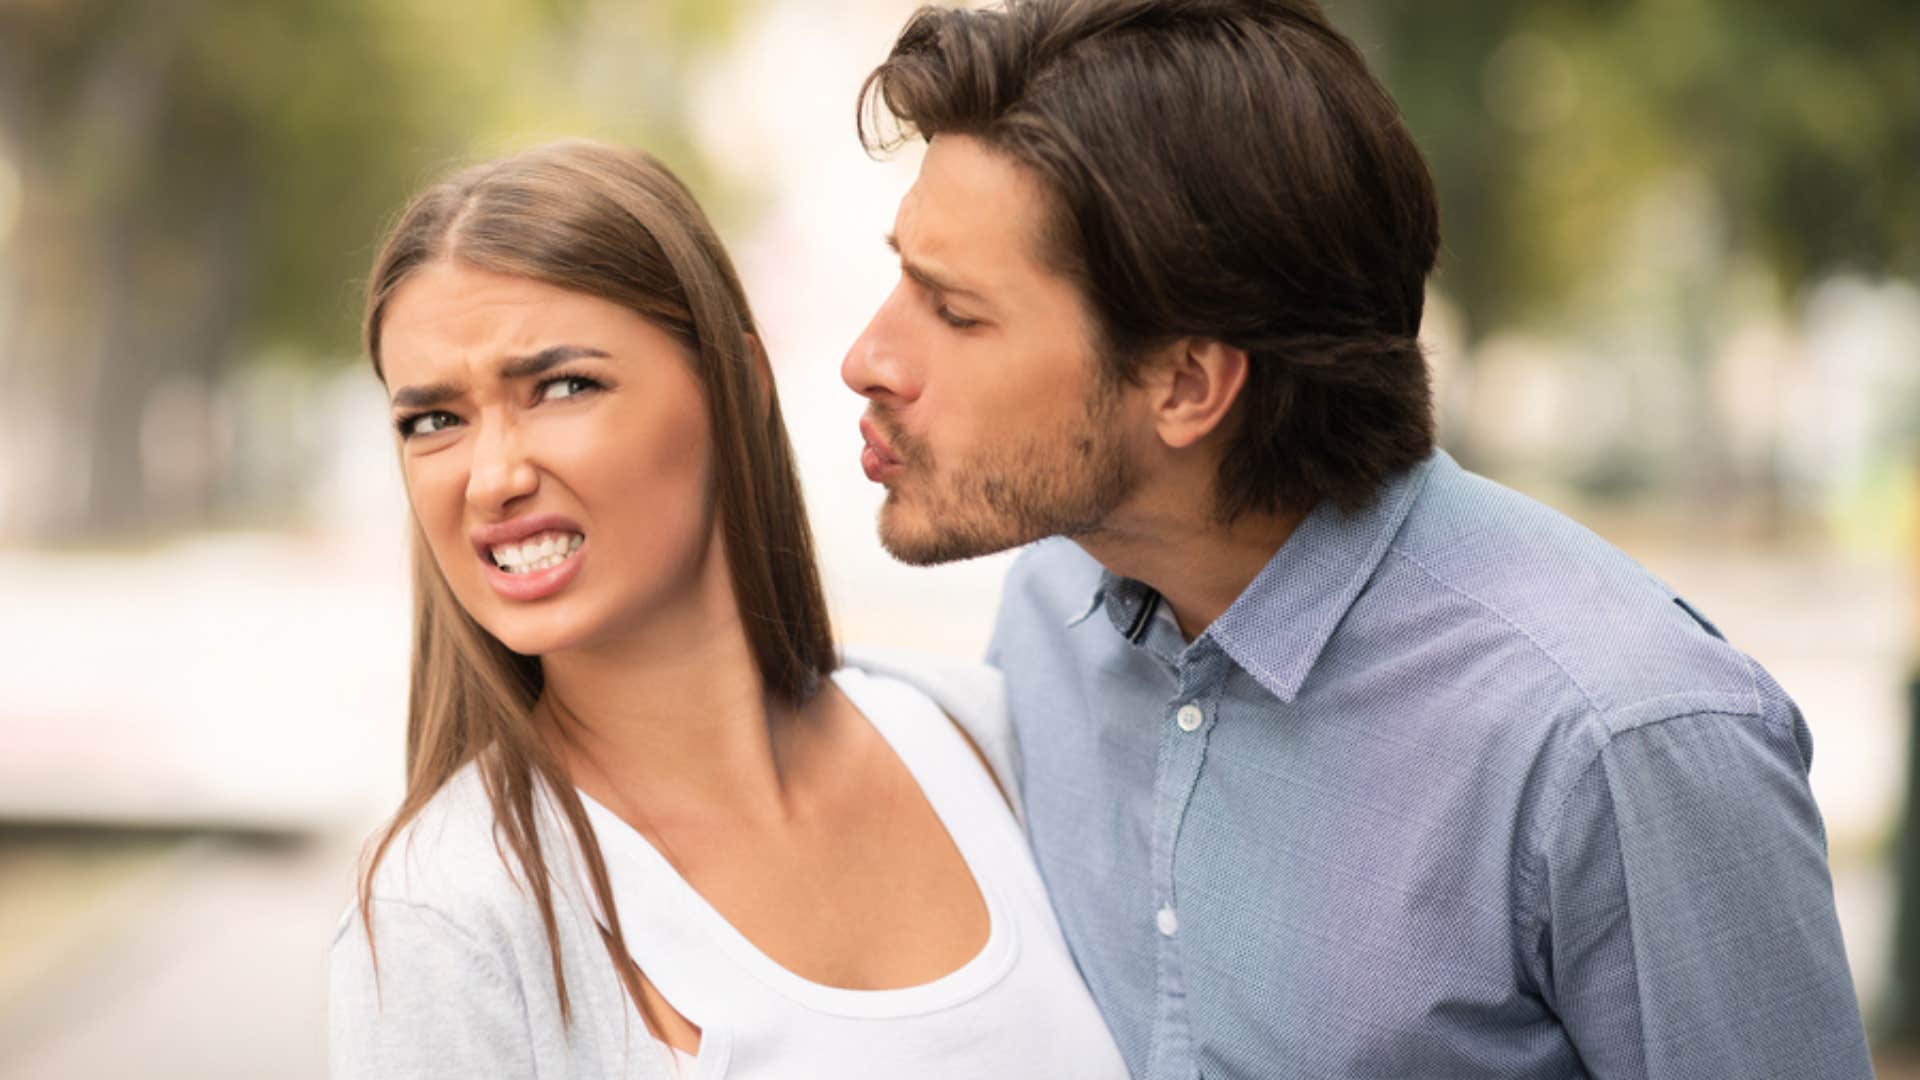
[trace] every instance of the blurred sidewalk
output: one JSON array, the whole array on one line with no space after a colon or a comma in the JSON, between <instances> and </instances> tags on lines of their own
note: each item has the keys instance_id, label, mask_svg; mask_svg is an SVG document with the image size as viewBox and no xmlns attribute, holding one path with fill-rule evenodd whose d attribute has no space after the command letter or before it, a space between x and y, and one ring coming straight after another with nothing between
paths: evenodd
<instances>
[{"instance_id":1,"label":"blurred sidewalk","mask_svg":"<svg viewBox=\"0 0 1920 1080\"><path fill-rule=\"evenodd\" d=\"M402 700L409 638L403 534L396 526L392 541L244 534L203 537L150 552L118 554L0 552L0 654L7 657L0 687L0 821L311 830L359 817L369 800L384 798L378 782L396 775L402 747L393 709Z\"/></svg>"}]
</instances>

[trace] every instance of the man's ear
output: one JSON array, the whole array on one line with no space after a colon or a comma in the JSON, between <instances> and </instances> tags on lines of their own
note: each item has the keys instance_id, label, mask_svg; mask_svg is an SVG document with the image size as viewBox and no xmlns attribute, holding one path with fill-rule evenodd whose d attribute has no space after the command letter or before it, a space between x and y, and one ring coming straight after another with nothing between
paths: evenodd
<instances>
[{"instance_id":1,"label":"man's ear","mask_svg":"<svg viewBox=\"0 0 1920 1080\"><path fill-rule=\"evenodd\" d=\"M1156 432L1168 448L1183 449L1192 446L1223 425L1249 376L1249 358L1244 350L1213 339L1189 338L1172 343L1147 371Z\"/></svg>"},{"instance_id":2,"label":"man's ear","mask_svg":"<svg viewBox=\"0 0 1920 1080\"><path fill-rule=\"evenodd\" d=\"M774 395L774 386L768 354L757 334L750 332L744 335L749 359L754 371L753 389L754 393L753 410L758 422L764 424L770 417Z\"/></svg>"}]
</instances>

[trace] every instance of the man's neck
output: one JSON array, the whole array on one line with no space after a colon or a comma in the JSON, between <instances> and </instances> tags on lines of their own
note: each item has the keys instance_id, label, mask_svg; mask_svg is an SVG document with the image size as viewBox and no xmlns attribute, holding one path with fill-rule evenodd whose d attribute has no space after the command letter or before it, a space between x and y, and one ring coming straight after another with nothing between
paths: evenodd
<instances>
[{"instance_id":1,"label":"man's neck","mask_svg":"<svg viewBox=\"0 0 1920 1080\"><path fill-rule=\"evenodd\" d=\"M1079 545L1112 573L1152 586L1169 606L1185 639L1192 640L1224 614L1292 535L1305 513L1247 514L1229 523L1219 523L1207 507L1188 505L1129 509L1097 532L1074 538Z\"/></svg>"}]
</instances>

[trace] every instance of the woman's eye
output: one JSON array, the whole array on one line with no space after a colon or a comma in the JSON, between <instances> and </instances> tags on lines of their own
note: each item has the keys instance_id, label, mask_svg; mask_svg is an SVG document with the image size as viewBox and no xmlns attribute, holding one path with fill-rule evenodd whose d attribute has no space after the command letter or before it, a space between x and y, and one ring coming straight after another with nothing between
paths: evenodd
<instances>
[{"instance_id":1,"label":"woman's eye","mask_svg":"<svg viewBox=\"0 0 1920 1080\"><path fill-rule=\"evenodd\" d=\"M598 383L592 379L580 376L564 376L542 382L538 394L538 401L548 401L573 397L600 387Z\"/></svg>"},{"instance_id":2,"label":"woman's eye","mask_svg":"<svg viewBox=\"0 0 1920 1080\"><path fill-rule=\"evenodd\" d=\"M404 418L399 421L398 428L403 438L436 433L445 430L458 422L458 418L444 411L436 411Z\"/></svg>"}]
</instances>

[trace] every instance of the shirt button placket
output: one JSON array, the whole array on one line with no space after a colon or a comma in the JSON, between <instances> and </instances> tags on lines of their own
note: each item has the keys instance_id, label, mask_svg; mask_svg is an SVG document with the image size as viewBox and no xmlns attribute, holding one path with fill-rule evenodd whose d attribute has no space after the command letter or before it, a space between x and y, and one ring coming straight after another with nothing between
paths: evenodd
<instances>
[{"instance_id":1,"label":"shirt button placket","mask_svg":"<svg viewBox=\"0 0 1920 1080\"><path fill-rule=\"evenodd\" d=\"M1179 931L1179 921L1176 913L1170 905L1163 905L1156 913L1156 927L1163 936L1172 937Z\"/></svg>"},{"instance_id":2,"label":"shirt button placket","mask_svg":"<svg viewBox=\"0 0 1920 1080\"><path fill-rule=\"evenodd\" d=\"M1219 690L1229 662L1213 641L1202 638L1182 657L1178 666L1178 692L1170 702L1172 723L1162 744L1163 766L1157 781L1154 875L1157 906L1152 919L1158 940L1160 1007L1149 1071L1155 1077L1183 1077L1196 1075L1193 1036L1186 1010L1187 992L1183 942L1192 927L1183 926L1182 911L1178 905L1174 870L1179 828L1195 789L1217 716Z\"/></svg>"},{"instance_id":3,"label":"shirt button placket","mask_svg":"<svg viewBox=\"0 0 1920 1080\"><path fill-rule=\"evenodd\" d=\"M1196 701L1186 701L1174 711L1174 725L1180 732L1191 734L1198 732L1206 723L1206 710ZM1164 899L1154 913L1154 925L1162 937L1170 939L1176 936L1179 930L1179 920L1177 912L1169 899ZM1170 877L1162 882L1163 897L1171 894L1173 884Z\"/></svg>"},{"instance_id":4,"label":"shirt button placket","mask_svg":"<svg viewBox=\"0 0 1920 1080\"><path fill-rule=\"evenodd\" d=\"M1160 1000L1149 1074L1156 1077L1192 1076L1195 1071L1193 1037L1185 1007L1187 992L1182 940L1186 932L1176 898L1174 867L1179 826L1194 790L1212 729L1215 692L1224 672L1225 658L1211 642L1201 642L1179 663L1179 693L1168 703L1170 726L1162 743L1162 767L1156 781L1157 792L1154 852L1155 909L1151 920L1158 940L1158 984Z\"/></svg>"}]
</instances>

